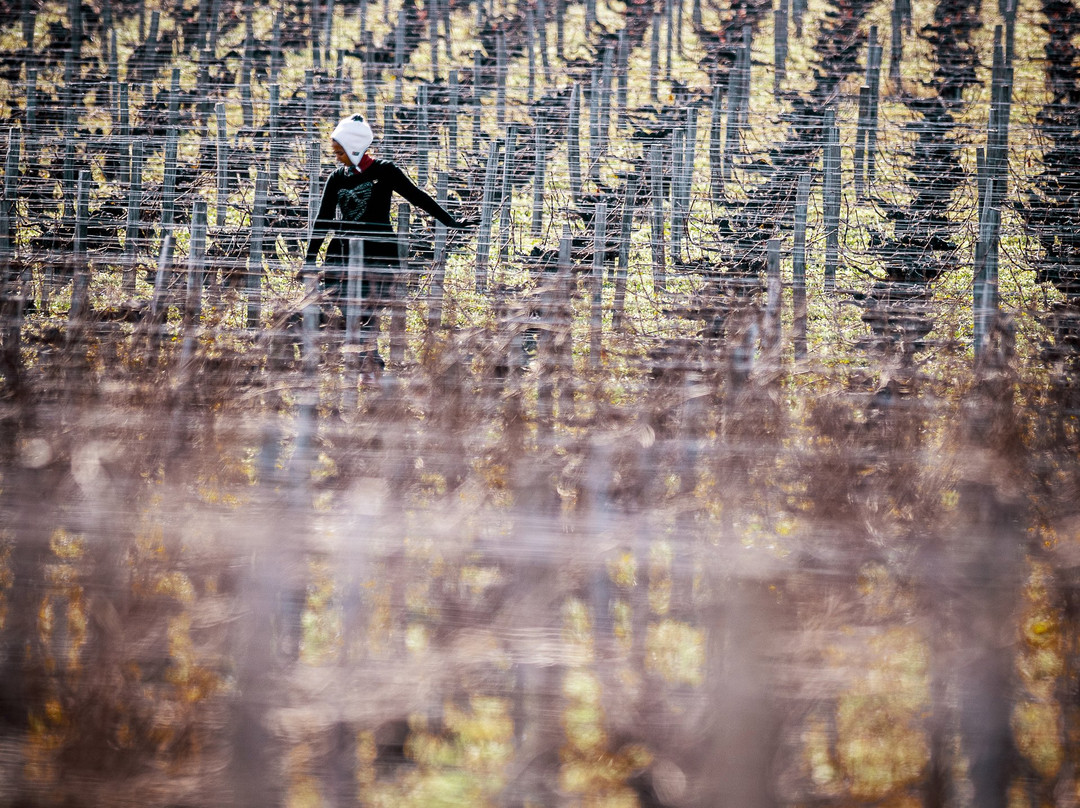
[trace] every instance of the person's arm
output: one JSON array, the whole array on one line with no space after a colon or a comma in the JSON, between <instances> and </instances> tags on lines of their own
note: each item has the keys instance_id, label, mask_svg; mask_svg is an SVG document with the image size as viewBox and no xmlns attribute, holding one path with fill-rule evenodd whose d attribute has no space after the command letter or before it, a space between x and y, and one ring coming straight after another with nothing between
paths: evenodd
<instances>
[{"instance_id":1,"label":"person's arm","mask_svg":"<svg viewBox=\"0 0 1080 808\"><path fill-rule=\"evenodd\" d=\"M411 204L421 209L449 228L456 229L467 229L475 226L479 222L472 219L458 220L441 207L432 197L418 187L395 165L391 164L389 170L393 185L393 190L403 197Z\"/></svg>"},{"instance_id":2,"label":"person's arm","mask_svg":"<svg viewBox=\"0 0 1080 808\"><path fill-rule=\"evenodd\" d=\"M330 176L326 182L315 222L313 222L305 258L305 265L313 265L325 238L331 230L343 230L342 223L335 219L337 203L339 178L339 172L335 171Z\"/></svg>"}]
</instances>

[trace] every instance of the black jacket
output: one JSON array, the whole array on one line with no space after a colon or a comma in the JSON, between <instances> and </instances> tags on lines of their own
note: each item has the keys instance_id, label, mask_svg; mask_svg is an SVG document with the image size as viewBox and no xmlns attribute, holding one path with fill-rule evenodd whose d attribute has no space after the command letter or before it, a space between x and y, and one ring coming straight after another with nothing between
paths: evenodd
<instances>
[{"instance_id":1,"label":"black jacket","mask_svg":"<svg viewBox=\"0 0 1080 808\"><path fill-rule=\"evenodd\" d=\"M307 264L313 263L328 232L335 231L327 250L326 264L344 266L348 261L348 238L364 238L364 261L391 265L398 260L396 239L390 223L391 197L396 192L412 205L423 210L448 227L459 227L460 223L426 193L420 189L391 161L375 160L363 171L350 167L342 166L335 170L327 180L306 256ZM340 218L335 215L339 208Z\"/></svg>"}]
</instances>

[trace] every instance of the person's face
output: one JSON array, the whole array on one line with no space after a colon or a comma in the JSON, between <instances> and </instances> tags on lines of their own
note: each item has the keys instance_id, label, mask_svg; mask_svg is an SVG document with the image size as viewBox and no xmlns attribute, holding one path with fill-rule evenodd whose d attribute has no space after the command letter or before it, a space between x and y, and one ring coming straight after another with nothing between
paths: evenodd
<instances>
[{"instance_id":1,"label":"person's face","mask_svg":"<svg viewBox=\"0 0 1080 808\"><path fill-rule=\"evenodd\" d=\"M352 163L345 149L336 141L332 140L331 143L331 148L336 160L340 163L348 167L352 166Z\"/></svg>"}]
</instances>

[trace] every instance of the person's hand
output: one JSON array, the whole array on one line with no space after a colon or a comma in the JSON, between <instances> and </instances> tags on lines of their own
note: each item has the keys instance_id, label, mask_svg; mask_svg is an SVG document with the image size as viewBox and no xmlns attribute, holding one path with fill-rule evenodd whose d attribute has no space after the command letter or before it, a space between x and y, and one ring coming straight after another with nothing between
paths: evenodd
<instances>
[{"instance_id":1,"label":"person's hand","mask_svg":"<svg viewBox=\"0 0 1080 808\"><path fill-rule=\"evenodd\" d=\"M467 217L463 219L457 220L451 229L463 230L470 229L474 229L480 225L480 217Z\"/></svg>"}]
</instances>

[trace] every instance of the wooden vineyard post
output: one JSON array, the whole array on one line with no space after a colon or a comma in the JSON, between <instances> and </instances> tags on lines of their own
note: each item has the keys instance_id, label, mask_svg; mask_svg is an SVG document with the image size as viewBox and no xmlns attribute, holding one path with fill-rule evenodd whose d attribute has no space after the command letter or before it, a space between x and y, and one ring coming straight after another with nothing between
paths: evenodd
<instances>
[{"instance_id":1,"label":"wooden vineyard post","mask_svg":"<svg viewBox=\"0 0 1080 808\"><path fill-rule=\"evenodd\" d=\"M752 36L753 28L747 23L742 30L742 45L740 53L742 63L739 74L740 81L739 85L740 95L738 108L739 112L739 133L748 126L751 89L751 70Z\"/></svg>"},{"instance_id":2,"label":"wooden vineyard post","mask_svg":"<svg viewBox=\"0 0 1080 808\"><path fill-rule=\"evenodd\" d=\"M375 48L369 31L366 35L363 53L363 62L361 68L365 101L365 115L374 126L376 120L377 110L377 68L373 60Z\"/></svg>"},{"instance_id":3,"label":"wooden vineyard post","mask_svg":"<svg viewBox=\"0 0 1080 808\"><path fill-rule=\"evenodd\" d=\"M21 147L21 135L13 126L8 133L8 146L4 164L3 192L0 201L0 283L6 282L8 267L16 252L17 214L19 159Z\"/></svg>"},{"instance_id":4,"label":"wooden vineyard post","mask_svg":"<svg viewBox=\"0 0 1080 808\"><path fill-rule=\"evenodd\" d=\"M674 0L664 0L665 47L665 80L669 82L672 80L673 38L673 32Z\"/></svg>"},{"instance_id":5,"label":"wooden vineyard post","mask_svg":"<svg viewBox=\"0 0 1080 808\"><path fill-rule=\"evenodd\" d=\"M882 53L882 47L877 40L877 26L871 26L868 49L867 83L868 91L866 126L866 180L868 185L873 184L876 174L877 127L880 91L880 72Z\"/></svg>"},{"instance_id":6,"label":"wooden vineyard post","mask_svg":"<svg viewBox=\"0 0 1080 808\"><path fill-rule=\"evenodd\" d=\"M314 72L309 69L305 71L304 86L305 107L304 130L310 138L315 133L314 112L315 103L314 92Z\"/></svg>"},{"instance_id":7,"label":"wooden vineyard post","mask_svg":"<svg viewBox=\"0 0 1080 808\"><path fill-rule=\"evenodd\" d=\"M535 14L530 8L526 13L526 44L528 73L527 96L527 102L530 106L534 102L536 89L536 37Z\"/></svg>"},{"instance_id":8,"label":"wooden vineyard post","mask_svg":"<svg viewBox=\"0 0 1080 808\"><path fill-rule=\"evenodd\" d=\"M685 0L674 0L675 6L674 14L676 31L675 36L675 51L681 57L684 51L683 44L683 24L685 8Z\"/></svg>"},{"instance_id":9,"label":"wooden vineyard post","mask_svg":"<svg viewBox=\"0 0 1080 808\"><path fill-rule=\"evenodd\" d=\"M268 71L268 80L271 85L279 84L280 71L283 63L282 37L283 15L279 10L274 16L272 24L272 33ZM208 61L215 59L213 51L207 51ZM218 11L213 18L212 23L216 28ZM216 0L219 4L220 0Z\"/></svg>"},{"instance_id":10,"label":"wooden vineyard post","mask_svg":"<svg viewBox=\"0 0 1080 808\"><path fill-rule=\"evenodd\" d=\"M74 201L71 196L76 181L75 168L75 134L77 105L71 54L70 51L65 64L65 82L61 97L64 101L63 118L64 146L61 175L62 179L61 193L65 203L65 217L69 217L74 208Z\"/></svg>"},{"instance_id":11,"label":"wooden vineyard post","mask_svg":"<svg viewBox=\"0 0 1080 808\"><path fill-rule=\"evenodd\" d=\"M134 296L136 289L136 267L141 218L143 159L143 144L140 139L131 143L131 167L128 194L127 216L123 260L123 273L122 288L126 296L130 298Z\"/></svg>"},{"instance_id":12,"label":"wooden vineyard post","mask_svg":"<svg viewBox=\"0 0 1080 808\"><path fill-rule=\"evenodd\" d=\"M315 137L311 136L308 142L306 152L308 180L308 240L312 236L320 204L320 146Z\"/></svg>"},{"instance_id":13,"label":"wooden vineyard post","mask_svg":"<svg viewBox=\"0 0 1080 808\"><path fill-rule=\"evenodd\" d=\"M811 175L808 171L799 176L796 196L792 274L793 305L794 349L795 360L805 359L807 355L807 310L806 287L806 235L808 200L810 191Z\"/></svg>"},{"instance_id":14,"label":"wooden vineyard post","mask_svg":"<svg viewBox=\"0 0 1080 808\"><path fill-rule=\"evenodd\" d=\"M18 171L20 147L20 137L16 129L10 128L3 183L3 195L0 201L0 375L3 379L2 388L6 391L17 391L22 387L21 374L23 365L21 347L22 324L28 289L28 271L17 268L14 264L17 248L16 236L17 226Z\"/></svg>"},{"instance_id":15,"label":"wooden vineyard post","mask_svg":"<svg viewBox=\"0 0 1080 808\"><path fill-rule=\"evenodd\" d=\"M104 20L104 29L107 33L107 78L109 90L108 98L109 108L115 111L118 99L119 67L117 49L117 38L116 31L111 24L111 20ZM107 3L105 9L109 8Z\"/></svg>"},{"instance_id":16,"label":"wooden vineyard post","mask_svg":"<svg viewBox=\"0 0 1080 808\"><path fill-rule=\"evenodd\" d=\"M565 16L568 3L568 0L555 0L556 4L555 10L556 28L556 55L559 60L565 61Z\"/></svg>"},{"instance_id":17,"label":"wooden vineyard post","mask_svg":"<svg viewBox=\"0 0 1080 808\"><path fill-rule=\"evenodd\" d=\"M902 92L902 83L901 66L903 54L903 38L904 10L905 5L909 4L911 0L893 0L890 19L890 54L889 77L893 87L893 92L898 94Z\"/></svg>"},{"instance_id":18,"label":"wooden vineyard post","mask_svg":"<svg viewBox=\"0 0 1080 808\"><path fill-rule=\"evenodd\" d=\"M650 78L650 99L657 100L659 95L659 58L660 36L661 15L658 11L653 13L652 18L650 53L650 70L649 74Z\"/></svg>"},{"instance_id":19,"label":"wooden vineyard post","mask_svg":"<svg viewBox=\"0 0 1080 808\"><path fill-rule=\"evenodd\" d=\"M781 298L782 294L781 273L780 239L772 238L767 241L766 301L764 333L762 342L765 350L771 353L778 351L781 342L782 323L781 318Z\"/></svg>"},{"instance_id":20,"label":"wooden vineyard post","mask_svg":"<svg viewBox=\"0 0 1080 808\"><path fill-rule=\"evenodd\" d=\"M570 180L571 201L577 205L581 197L582 182L580 158L580 85L574 84L572 88L569 103L568 126L568 164Z\"/></svg>"},{"instance_id":21,"label":"wooden vineyard post","mask_svg":"<svg viewBox=\"0 0 1080 808\"><path fill-rule=\"evenodd\" d=\"M839 130L835 122L835 111L830 109L825 112L824 123L823 177L823 209L826 244L824 283L826 291L830 292L834 290L839 254L839 230L841 185L841 176Z\"/></svg>"},{"instance_id":22,"label":"wooden vineyard post","mask_svg":"<svg viewBox=\"0 0 1080 808\"><path fill-rule=\"evenodd\" d=\"M508 60L505 34L500 27L496 34L496 125L499 132L503 131L506 121L506 90L508 66Z\"/></svg>"},{"instance_id":23,"label":"wooden vineyard post","mask_svg":"<svg viewBox=\"0 0 1080 808\"><path fill-rule=\"evenodd\" d=\"M472 147L474 151L478 150L481 138L483 102L482 95L482 54L480 50L474 50L472 96L471 101L473 109L472 132Z\"/></svg>"},{"instance_id":24,"label":"wooden vineyard post","mask_svg":"<svg viewBox=\"0 0 1080 808\"><path fill-rule=\"evenodd\" d=\"M997 243L1000 212L993 208L993 201L995 180L988 175L982 182L983 193L981 201L978 240L976 244L974 260L973 311L974 328L973 339L976 364L981 359L998 305L997 270ZM985 161L981 161L984 173L988 174Z\"/></svg>"},{"instance_id":25,"label":"wooden vineyard post","mask_svg":"<svg viewBox=\"0 0 1080 808\"><path fill-rule=\"evenodd\" d=\"M625 311L625 304L629 265L630 243L636 195L638 191L638 177L636 173L630 173L626 180L624 200L620 225L618 256L615 279L612 321L612 330L617 333L622 330Z\"/></svg>"},{"instance_id":26,"label":"wooden vineyard post","mask_svg":"<svg viewBox=\"0 0 1080 808\"><path fill-rule=\"evenodd\" d=\"M268 142L266 151L268 166L268 185L270 192L276 195L279 190L279 150L277 145L279 121L279 107L280 89L277 83L269 86L268 134Z\"/></svg>"},{"instance_id":27,"label":"wooden vineyard post","mask_svg":"<svg viewBox=\"0 0 1080 808\"><path fill-rule=\"evenodd\" d=\"M403 69L396 69L392 77L394 90L392 102L383 106L383 122L384 138L389 148L397 148L399 143L404 144L407 137L406 133L398 131L397 124L403 105L404 81L405 77Z\"/></svg>"},{"instance_id":28,"label":"wooden vineyard post","mask_svg":"<svg viewBox=\"0 0 1080 808\"><path fill-rule=\"evenodd\" d=\"M722 117L723 90L719 83L714 83L710 111L709 148L710 182L711 199L714 207L720 204L724 198L724 151Z\"/></svg>"},{"instance_id":29,"label":"wooden vineyard post","mask_svg":"<svg viewBox=\"0 0 1080 808\"><path fill-rule=\"evenodd\" d=\"M607 152L610 130L612 102L613 65L614 53L612 48L609 46L605 48L600 75L599 122L599 146L598 151L601 156Z\"/></svg>"},{"instance_id":30,"label":"wooden vineyard post","mask_svg":"<svg viewBox=\"0 0 1080 808\"><path fill-rule=\"evenodd\" d=\"M448 75L447 135L448 139L448 165L451 172L457 171L458 163L459 137L458 117L460 90L458 80L458 73L457 69L450 69Z\"/></svg>"},{"instance_id":31,"label":"wooden vineyard post","mask_svg":"<svg viewBox=\"0 0 1080 808\"><path fill-rule=\"evenodd\" d=\"M362 333L360 320L364 307L362 298L364 266L364 240L360 238L349 238L346 290L344 352L345 380L342 404L343 412L350 412L356 409L357 402L357 377L360 355L363 351L372 351L377 349L377 333ZM364 344L367 339L373 340L371 345Z\"/></svg>"},{"instance_id":32,"label":"wooden vineyard post","mask_svg":"<svg viewBox=\"0 0 1080 808\"><path fill-rule=\"evenodd\" d=\"M540 239L542 232L544 194L546 178L546 158L545 127L546 121L543 111L538 109L535 116L534 129L534 167L532 213L530 234L533 239Z\"/></svg>"},{"instance_id":33,"label":"wooden vineyard post","mask_svg":"<svg viewBox=\"0 0 1080 808\"><path fill-rule=\"evenodd\" d=\"M587 165L587 176L594 186L598 184L599 178L600 148L600 84L598 68L594 67L590 72L589 103L589 151Z\"/></svg>"},{"instance_id":34,"label":"wooden vineyard post","mask_svg":"<svg viewBox=\"0 0 1080 808\"><path fill-rule=\"evenodd\" d=\"M396 73L400 73L404 65L405 57L405 38L407 19L407 14L405 9L400 9L398 13L396 26L394 30L394 55L393 68Z\"/></svg>"},{"instance_id":35,"label":"wooden vineyard post","mask_svg":"<svg viewBox=\"0 0 1080 808\"><path fill-rule=\"evenodd\" d=\"M164 316L167 291L168 277L171 271L174 242L173 235L171 231L163 236L154 279L154 283L150 311L150 320L152 331L151 348L153 353L160 339L160 324Z\"/></svg>"},{"instance_id":36,"label":"wooden vineyard post","mask_svg":"<svg viewBox=\"0 0 1080 808\"><path fill-rule=\"evenodd\" d=\"M90 176L88 170L81 170L78 174L75 211L74 259L71 301L69 312L69 325L79 324L85 317L89 307L89 292L90 270L86 245Z\"/></svg>"},{"instance_id":37,"label":"wooden vineyard post","mask_svg":"<svg viewBox=\"0 0 1080 808\"><path fill-rule=\"evenodd\" d=\"M683 198L682 179L684 170L683 163L685 155L685 132L681 127L675 126L672 133L671 150L672 163L671 182L671 204L670 256L673 267L677 267L682 261L683 211Z\"/></svg>"},{"instance_id":38,"label":"wooden vineyard post","mask_svg":"<svg viewBox=\"0 0 1080 808\"><path fill-rule=\"evenodd\" d=\"M739 148L742 114L743 80L743 61L744 48L738 48L735 64L729 73L724 147L721 168L721 185L725 185L731 174L735 154Z\"/></svg>"},{"instance_id":39,"label":"wooden vineyard post","mask_svg":"<svg viewBox=\"0 0 1080 808\"><path fill-rule=\"evenodd\" d=\"M554 317L553 332L555 370L559 378L559 387L557 403L557 417L567 423L573 406L573 314L572 309L573 271L571 254L572 238L569 225L564 225L560 241L555 295L557 310Z\"/></svg>"},{"instance_id":40,"label":"wooden vineyard post","mask_svg":"<svg viewBox=\"0 0 1080 808\"><path fill-rule=\"evenodd\" d=\"M652 209L651 228L651 243L654 292L659 300L666 294L666 273L665 262L663 192L662 159L659 145L652 145L649 151L649 170L651 182Z\"/></svg>"},{"instance_id":41,"label":"wooden vineyard post","mask_svg":"<svg viewBox=\"0 0 1080 808\"><path fill-rule=\"evenodd\" d=\"M172 72L171 90L169 99L168 126L164 157L164 169L162 189L162 209L161 224L162 232L171 231L175 220L177 162L179 131L178 127L179 113L179 93L180 69L175 67Z\"/></svg>"},{"instance_id":42,"label":"wooden vineyard post","mask_svg":"<svg viewBox=\"0 0 1080 808\"><path fill-rule=\"evenodd\" d=\"M683 245L688 226L696 146L697 118L697 108L691 107L686 110L686 125L684 130L675 129L676 138L673 144L672 235L671 260L675 265L683 261Z\"/></svg>"},{"instance_id":43,"label":"wooden vineyard post","mask_svg":"<svg viewBox=\"0 0 1080 808\"><path fill-rule=\"evenodd\" d=\"M181 367L186 366L193 355L196 342L196 336L202 313L202 294L204 278L207 231L207 202L203 199L196 199L192 207L186 293L183 315L184 337L181 355Z\"/></svg>"},{"instance_id":44,"label":"wooden vineyard post","mask_svg":"<svg viewBox=\"0 0 1080 808\"><path fill-rule=\"evenodd\" d=\"M477 240L477 250L475 270L475 288L478 294L486 294L488 282L488 266L490 257L491 235L493 212L493 200L498 162L499 142L494 140L490 144L483 189L483 194L481 206L481 218Z\"/></svg>"},{"instance_id":45,"label":"wooden vineyard post","mask_svg":"<svg viewBox=\"0 0 1080 808\"><path fill-rule=\"evenodd\" d=\"M251 242L245 288L246 306L245 328L253 330L259 327L261 316L261 303L265 222L268 188L268 174L260 169L257 175L251 219Z\"/></svg>"},{"instance_id":46,"label":"wooden vineyard post","mask_svg":"<svg viewBox=\"0 0 1080 808\"><path fill-rule=\"evenodd\" d=\"M216 226L220 228L225 226L227 215L228 187L228 156L226 115L224 102L219 102L215 105L216 123L216 209L215 220Z\"/></svg>"},{"instance_id":47,"label":"wooden vineyard post","mask_svg":"<svg viewBox=\"0 0 1080 808\"><path fill-rule=\"evenodd\" d=\"M429 162L429 153L431 149L429 124L428 103L428 86L422 84L417 90L417 121L416 144L418 164L417 169L417 185L422 188L427 186L430 167Z\"/></svg>"},{"instance_id":48,"label":"wooden vineyard post","mask_svg":"<svg viewBox=\"0 0 1080 808\"><path fill-rule=\"evenodd\" d=\"M616 52L616 129L621 130L625 126L628 102L629 48L625 30L619 30Z\"/></svg>"},{"instance_id":49,"label":"wooden vineyard post","mask_svg":"<svg viewBox=\"0 0 1080 808\"><path fill-rule=\"evenodd\" d=\"M1012 68L1008 61L1008 51L1002 42L1002 26L995 28L991 102L985 151L980 150L977 162L980 218L978 240L975 248L973 290L974 347L976 362L980 362L998 307L998 274L1001 210L1004 203L1008 181L1008 144L1011 95Z\"/></svg>"},{"instance_id":50,"label":"wooden vineyard post","mask_svg":"<svg viewBox=\"0 0 1080 808\"><path fill-rule=\"evenodd\" d=\"M803 18L808 6L808 0L792 0L791 12L795 28L796 36L801 37L803 32Z\"/></svg>"},{"instance_id":51,"label":"wooden vineyard post","mask_svg":"<svg viewBox=\"0 0 1080 808\"><path fill-rule=\"evenodd\" d=\"M69 0L68 6L70 10L68 14L70 27L70 52L75 70L74 78L76 83L81 83L79 74L82 66L82 54L81 50L83 38L82 9L81 0Z\"/></svg>"},{"instance_id":52,"label":"wooden vineyard post","mask_svg":"<svg viewBox=\"0 0 1080 808\"><path fill-rule=\"evenodd\" d=\"M397 226L397 247L399 266L397 276L390 288L390 361L396 366L403 365L406 355L406 326L407 304L411 270L410 263L411 209L408 204L403 203L398 205ZM381 301L375 301L376 305Z\"/></svg>"},{"instance_id":53,"label":"wooden vineyard post","mask_svg":"<svg viewBox=\"0 0 1080 808\"><path fill-rule=\"evenodd\" d=\"M856 198L860 200L864 198L866 191L866 185L864 179L864 172L867 124L869 112L869 98L870 88L864 84L859 90L856 136L853 159L854 179Z\"/></svg>"},{"instance_id":54,"label":"wooden vineyard post","mask_svg":"<svg viewBox=\"0 0 1080 808\"><path fill-rule=\"evenodd\" d=\"M121 186L125 186L129 183L130 169L129 150L130 146L129 89L128 84L125 82L118 85L117 117L114 131L117 135L113 139L118 161L118 172L117 181Z\"/></svg>"},{"instance_id":55,"label":"wooden vineyard post","mask_svg":"<svg viewBox=\"0 0 1080 808\"><path fill-rule=\"evenodd\" d=\"M323 26L321 38L321 43L323 50L323 61L328 73L330 68L333 34L334 10L334 0L326 0L325 5L325 9L322 20Z\"/></svg>"},{"instance_id":56,"label":"wooden vineyard post","mask_svg":"<svg viewBox=\"0 0 1080 808\"><path fill-rule=\"evenodd\" d=\"M426 9L428 20L429 47L433 82L438 82L441 74L439 59L439 26L440 18L437 0L428 0Z\"/></svg>"},{"instance_id":57,"label":"wooden vineyard post","mask_svg":"<svg viewBox=\"0 0 1080 808\"><path fill-rule=\"evenodd\" d=\"M605 202L598 202L595 209L594 222L593 259L590 287L590 340L589 355L590 367L594 370L600 369L602 354L602 298L604 274L604 259L606 251L606 228L607 206Z\"/></svg>"},{"instance_id":58,"label":"wooden vineyard post","mask_svg":"<svg viewBox=\"0 0 1080 808\"><path fill-rule=\"evenodd\" d=\"M28 133L33 133L37 131L37 72L36 68L28 68L26 82L26 108L25 127L24 131Z\"/></svg>"},{"instance_id":59,"label":"wooden vineyard post","mask_svg":"<svg viewBox=\"0 0 1080 808\"><path fill-rule=\"evenodd\" d=\"M447 227L436 220L435 229L431 285L428 297L427 324L429 335L441 327L445 292L444 284L447 259ZM437 179L437 200L445 209L448 193L448 172L439 172Z\"/></svg>"},{"instance_id":60,"label":"wooden vineyard post","mask_svg":"<svg viewBox=\"0 0 1080 808\"><path fill-rule=\"evenodd\" d=\"M35 25L37 14L36 6L27 0L23 0L20 10L21 26L24 46L23 51L25 64L29 65L34 55L35 29Z\"/></svg>"},{"instance_id":61,"label":"wooden vineyard post","mask_svg":"<svg viewBox=\"0 0 1080 808\"><path fill-rule=\"evenodd\" d=\"M239 78L244 132L252 132L254 128L254 117L251 82L255 43L253 21L253 0L245 0L243 9L244 17L245 34ZM318 59L318 47L313 48L315 58Z\"/></svg>"},{"instance_id":62,"label":"wooden vineyard post","mask_svg":"<svg viewBox=\"0 0 1080 808\"><path fill-rule=\"evenodd\" d=\"M786 63L788 52L788 8L789 0L780 0L779 4L774 13L774 94L779 95L782 83L786 77Z\"/></svg>"},{"instance_id":63,"label":"wooden vineyard post","mask_svg":"<svg viewBox=\"0 0 1080 808\"><path fill-rule=\"evenodd\" d=\"M536 11L535 16L537 27L538 48L539 48L541 66L543 69L545 83L551 83L551 70L548 52L547 19L546 0L536 0Z\"/></svg>"}]
</instances>

